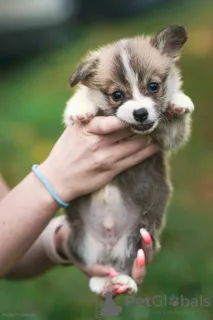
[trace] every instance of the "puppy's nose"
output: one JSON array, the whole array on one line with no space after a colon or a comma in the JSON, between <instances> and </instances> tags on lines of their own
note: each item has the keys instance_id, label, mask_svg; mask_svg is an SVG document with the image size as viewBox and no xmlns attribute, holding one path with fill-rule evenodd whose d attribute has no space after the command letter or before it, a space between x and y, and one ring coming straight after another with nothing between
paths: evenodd
<instances>
[{"instance_id":1,"label":"puppy's nose","mask_svg":"<svg viewBox=\"0 0 213 320\"><path fill-rule=\"evenodd\" d=\"M147 112L146 108L139 108L141 109L134 110L133 115L136 121L138 121L142 122L146 120L147 120L148 116L148 110Z\"/></svg>"}]
</instances>

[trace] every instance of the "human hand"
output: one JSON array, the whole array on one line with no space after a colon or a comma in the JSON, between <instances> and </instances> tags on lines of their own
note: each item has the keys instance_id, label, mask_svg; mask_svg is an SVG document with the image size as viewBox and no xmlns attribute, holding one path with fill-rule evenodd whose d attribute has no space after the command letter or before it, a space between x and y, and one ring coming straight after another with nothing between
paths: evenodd
<instances>
[{"instance_id":1,"label":"human hand","mask_svg":"<svg viewBox=\"0 0 213 320\"><path fill-rule=\"evenodd\" d=\"M141 249L138 250L137 256L134 261L131 274L132 278L134 279L138 286L140 286L144 279L146 271L146 264L148 264L152 261L153 253L153 246L151 237L149 233L145 229L141 229L140 231L142 239L141 240ZM116 276L118 273L114 268L100 265L86 266L75 262L75 265L85 274L90 278L95 277ZM55 245L57 250L60 255L64 258L66 257L67 250L64 250L65 245L66 247L67 240L69 237L69 233L70 231L65 222L55 233ZM112 292L114 297L118 295L127 293L127 288L123 287L118 287L115 285L107 288L106 287L106 291Z\"/></svg>"},{"instance_id":2,"label":"human hand","mask_svg":"<svg viewBox=\"0 0 213 320\"><path fill-rule=\"evenodd\" d=\"M133 263L132 271L131 272L131 276L139 287L142 283L144 279L146 272L146 265L150 263L152 261L153 255L153 246L152 239L150 235L145 229L141 229L140 231L142 239L141 240L141 249L138 250L137 255ZM127 294L129 289L128 286L121 286L117 287L117 285L113 285L105 289L108 291L112 292L113 296L115 297L121 294ZM92 272L91 276L105 276L110 274L106 274L106 270L103 269L103 274L101 275L100 271L102 266L95 266L95 270L91 269L94 267L90 267L91 272L92 271L96 271L98 268L99 274L97 275L93 273L95 272ZM118 275L118 274L115 270L115 273L111 275L114 276Z\"/></svg>"},{"instance_id":3,"label":"human hand","mask_svg":"<svg viewBox=\"0 0 213 320\"><path fill-rule=\"evenodd\" d=\"M138 136L128 140L133 134L130 128L124 127L123 123L115 117L95 117L87 125L77 124L67 127L59 139L54 146L51 152L45 161L40 166L40 171L44 173L54 187L62 201L70 201L79 196L95 191L103 186L113 179L116 175L130 167L139 163L155 153L158 149L156 145L152 144L148 145L144 137Z\"/></svg>"}]
</instances>

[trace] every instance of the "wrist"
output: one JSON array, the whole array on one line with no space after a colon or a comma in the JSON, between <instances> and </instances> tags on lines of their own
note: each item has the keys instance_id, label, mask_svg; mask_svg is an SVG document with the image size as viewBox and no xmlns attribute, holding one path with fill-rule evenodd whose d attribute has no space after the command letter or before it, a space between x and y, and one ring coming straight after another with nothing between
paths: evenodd
<instances>
[{"instance_id":1,"label":"wrist","mask_svg":"<svg viewBox=\"0 0 213 320\"><path fill-rule=\"evenodd\" d=\"M51 211L55 213L59 208L59 206L55 200L53 199L51 195L48 191L35 175L32 171L29 175L29 180L30 180L32 185L31 187L34 192L34 194L38 200L38 201L42 207L43 208L47 208L51 210Z\"/></svg>"},{"instance_id":2,"label":"wrist","mask_svg":"<svg viewBox=\"0 0 213 320\"><path fill-rule=\"evenodd\" d=\"M67 221L65 216L59 216L52 219L43 232L41 236L42 241L44 250L49 260L55 264L70 265L72 264L72 260L70 255L69 253L68 244L70 233L70 228Z\"/></svg>"},{"instance_id":3,"label":"wrist","mask_svg":"<svg viewBox=\"0 0 213 320\"><path fill-rule=\"evenodd\" d=\"M70 176L68 177L61 172L60 168L56 168L53 166L47 160L40 165L39 166L39 170L45 178L46 178L53 189L57 196L61 202L68 203L73 199L75 198L74 193L75 195L74 187L74 183L72 184L72 188L70 188L70 181L72 181L72 179ZM50 194L51 192L47 190Z\"/></svg>"},{"instance_id":4,"label":"wrist","mask_svg":"<svg viewBox=\"0 0 213 320\"><path fill-rule=\"evenodd\" d=\"M64 233L64 229L62 224L61 226L58 227L55 232L54 237L55 246L56 252L62 259L69 261L69 258L64 251L64 242L66 241L66 237Z\"/></svg>"}]
</instances>

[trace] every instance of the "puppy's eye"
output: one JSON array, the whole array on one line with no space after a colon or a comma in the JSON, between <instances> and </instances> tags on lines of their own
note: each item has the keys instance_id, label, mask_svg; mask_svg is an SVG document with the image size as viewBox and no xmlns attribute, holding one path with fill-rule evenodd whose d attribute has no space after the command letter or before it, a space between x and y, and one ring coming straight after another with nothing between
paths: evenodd
<instances>
[{"instance_id":1,"label":"puppy's eye","mask_svg":"<svg viewBox=\"0 0 213 320\"><path fill-rule=\"evenodd\" d=\"M116 102L122 101L124 98L124 93L123 92L118 90L118 91L113 92L112 95L112 99Z\"/></svg>"},{"instance_id":2,"label":"puppy's eye","mask_svg":"<svg viewBox=\"0 0 213 320\"><path fill-rule=\"evenodd\" d=\"M157 93L159 91L160 87L159 83L155 82L150 82L148 86L148 91L151 93Z\"/></svg>"}]
</instances>

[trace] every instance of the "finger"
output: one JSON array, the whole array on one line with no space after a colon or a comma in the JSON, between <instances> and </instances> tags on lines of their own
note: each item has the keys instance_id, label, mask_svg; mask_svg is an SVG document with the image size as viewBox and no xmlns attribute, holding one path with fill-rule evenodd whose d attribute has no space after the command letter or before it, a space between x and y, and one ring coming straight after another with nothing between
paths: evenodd
<instances>
[{"instance_id":1,"label":"finger","mask_svg":"<svg viewBox=\"0 0 213 320\"><path fill-rule=\"evenodd\" d=\"M94 140L95 138L94 142L97 142L99 146L101 143L101 147L109 146L115 144L116 144L119 142L121 142L126 139L130 138L134 139L134 135L130 128L126 128L111 134L105 135L99 136L101 135L93 135ZM87 133L86 133L87 135L89 134Z\"/></svg>"},{"instance_id":2,"label":"finger","mask_svg":"<svg viewBox=\"0 0 213 320\"><path fill-rule=\"evenodd\" d=\"M107 292L111 292L113 297L114 298L122 294L124 294L129 293L130 289L129 288L127 285L114 284L109 286L104 289L104 293L103 291L100 295L100 297L104 298Z\"/></svg>"},{"instance_id":3,"label":"finger","mask_svg":"<svg viewBox=\"0 0 213 320\"><path fill-rule=\"evenodd\" d=\"M128 140L128 139L116 144L111 147L110 152L112 158L114 163L115 163L122 160L127 158L130 156L134 155L138 152L142 150L146 147L147 147L147 140L140 136L137 136L132 139Z\"/></svg>"},{"instance_id":4,"label":"finger","mask_svg":"<svg viewBox=\"0 0 213 320\"><path fill-rule=\"evenodd\" d=\"M143 250L141 249L139 249L137 253L137 256L135 260L134 261L132 269L132 278L134 279L138 286L142 283L145 276L146 271L145 268L145 255Z\"/></svg>"},{"instance_id":5,"label":"finger","mask_svg":"<svg viewBox=\"0 0 213 320\"><path fill-rule=\"evenodd\" d=\"M144 147L143 143L144 142L140 142L136 147L134 151L132 149L130 155L125 158L121 159L115 163L115 170L119 173L127 169L128 168L138 164L148 158L154 154L159 150L158 146L154 144L150 144L149 146ZM126 142L122 142L122 144L124 143ZM128 154L128 152L125 153Z\"/></svg>"},{"instance_id":6,"label":"finger","mask_svg":"<svg viewBox=\"0 0 213 320\"><path fill-rule=\"evenodd\" d=\"M130 290L128 286L126 285L123 285L119 286L116 290L116 295L119 295L128 293Z\"/></svg>"},{"instance_id":7,"label":"finger","mask_svg":"<svg viewBox=\"0 0 213 320\"><path fill-rule=\"evenodd\" d=\"M110 116L108 117L96 117L91 120L88 124L84 125L84 130L88 133L100 135L113 133L125 128L127 125L116 117L114 116Z\"/></svg>"},{"instance_id":8,"label":"finger","mask_svg":"<svg viewBox=\"0 0 213 320\"><path fill-rule=\"evenodd\" d=\"M121 142L126 139L130 138L134 139L135 134L132 132L130 128L126 128L121 130L120 130L117 132L104 136L104 140L106 140L102 142L102 147L105 143L105 145L111 145L116 143Z\"/></svg>"},{"instance_id":9,"label":"finger","mask_svg":"<svg viewBox=\"0 0 213 320\"><path fill-rule=\"evenodd\" d=\"M111 267L104 266L100 265L86 266L79 264L77 264L78 268L82 270L88 277L95 277L93 276L99 277L110 276L110 277L118 275L117 274L117 272Z\"/></svg>"},{"instance_id":10,"label":"finger","mask_svg":"<svg viewBox=\"0 0 213 320\"><path fill-rule=\"evenodd\" d=\"M153 244L151 236L147 230L142 228L141 230L140 228L140 233L142 237L142 248L145 254L146 262L148 264L152 261L153 257Z\"/></svg>"}]
</instances>

